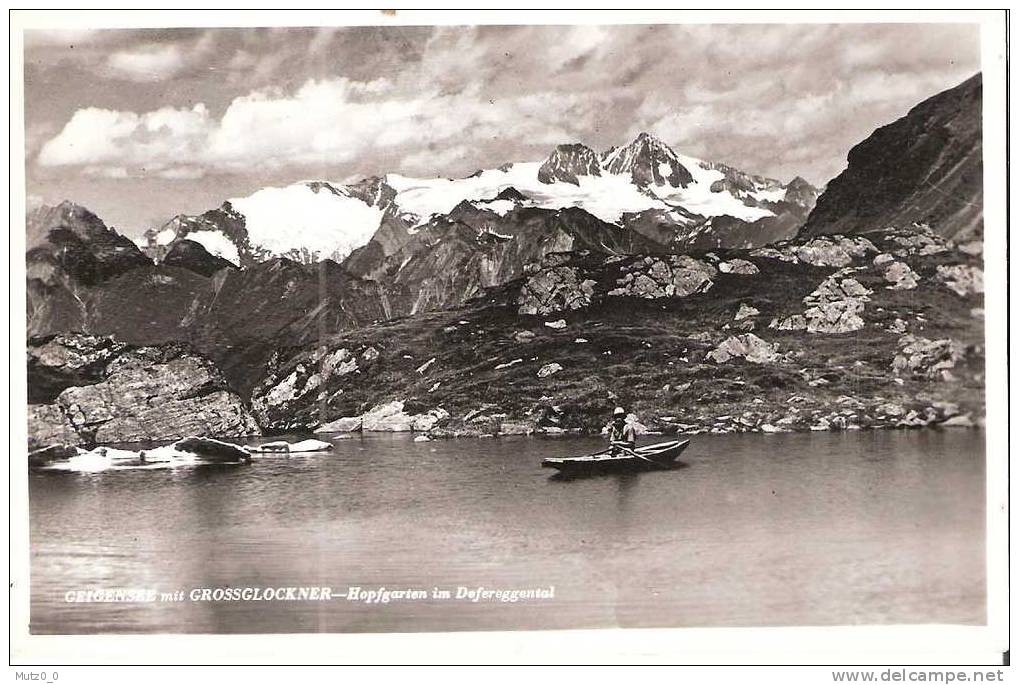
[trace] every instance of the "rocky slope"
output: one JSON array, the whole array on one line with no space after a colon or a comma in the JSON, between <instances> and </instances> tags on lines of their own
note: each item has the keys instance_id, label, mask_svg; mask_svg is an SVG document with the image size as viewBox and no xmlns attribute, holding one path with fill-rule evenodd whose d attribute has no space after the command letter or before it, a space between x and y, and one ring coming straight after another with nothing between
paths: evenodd
<instances>
[{"instance_id":1,"label":"rocky slope","mask_svg":"<svg viewBox=\"0 0 1019 685\"><path fill-rule=\"evenodd\" d=\"M358 256L356 262L362 275L415 295L407 314L457 305L481 293L483 289L512 280L522 275L528 267L551 253L587 250L608 256L638 252L665 252L664 246L640 234L602 221L580 208L551 210L528 207L518 203L503 214L492 211L482 204L463 202L445 216L420 227L411 240L387 257L381 249Z\"/></svg>"},{"instance_id":2,"label":"rocky slope","mask_svg":"<svg viewBox=\"0 0 1019 685\"><path fill-rule=\"evenodd\" d=\"M916 106L900 119L879 129L849 152L847 169L830 182L802 230L804 236L828 233L859 233L916 222L928 224L941 236L961 241L981 238L983 218L982 153L982 76L978 74L958 86L934 96Z\"/></svg>"},{"instance_id":3,"label":"rocky slope","mask_svg":"<svg viewBox=\"0 0 1019 685\"><path fill-rule=\"evenodd\" d=\"M860 238L820 238L780 244L772 248L660 255L610 257L576 253L548 256L538 271L490 291L464 308L378 324L281 353L252 397L253 412L266 430L357 429L369 421L374 430L429 430L433 436L599 429L614 404L628 405L646 429L667 432L765 431L915 426L933 423L967 424L979 420L983 412L982 276L979 260L927 232L892 230Z\"/></svg>"},{"instance_id":4,"label":"rocky slope","mask_svg":"<svg viewBox=\"0 0 1019 685\"><path fill-rule=\"evenodd\" d=\"M331 260L308 266L278 257L240 270L205 251L199 243L185 240L174 242L160 264L154 264L129 241L123 239L81 208L65 203L62 215L93 217L91 240L79 240L86 264L82 267L51 241L40 243L29 252L28 311L28 335L37 337L72 332L113 336L121 342L142 345L184 341L216 362L223 370L234 389L246 395L274 349L405 313L414 302L410 295L355 276ZM103 258L102 278L93 278L93 252ZM110 243L123 251L103 251Z\"/></svg>"},{"instance_id":5,"label":"rocky slope","mask_svg":"<svg viewBox=\"0 0 1019 685\"><path fill-rule=\"evenodd\" d=\"M207 359L180 345L174 344L155 347L134 347L106 338L77 334L30 340L28 352L28 377L32 403L28 406L30 446L58 444L85 444L179 439L191 435L253 435L261 431L237 395L230 390L222 373Z\"/></svg>"}]
</instances>

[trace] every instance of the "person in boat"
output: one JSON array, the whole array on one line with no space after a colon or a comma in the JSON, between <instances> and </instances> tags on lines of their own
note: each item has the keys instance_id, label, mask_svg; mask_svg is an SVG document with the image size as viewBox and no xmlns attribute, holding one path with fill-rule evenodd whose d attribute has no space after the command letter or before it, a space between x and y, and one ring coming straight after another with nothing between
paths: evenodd
<instances>
[{"instance_id":1,"label":"person in boat","mask_svg":"<svg viewBox=\"0 0 1019 685\"><path fill-rule=\"evenodd\" d=\"M608 435L609 444L613 455L622 454L635 448L635 431L632 425L627 422L627 414L625 409L617 406L613 412L612 422L609 426Z\"/></svg>"}]
</instances>

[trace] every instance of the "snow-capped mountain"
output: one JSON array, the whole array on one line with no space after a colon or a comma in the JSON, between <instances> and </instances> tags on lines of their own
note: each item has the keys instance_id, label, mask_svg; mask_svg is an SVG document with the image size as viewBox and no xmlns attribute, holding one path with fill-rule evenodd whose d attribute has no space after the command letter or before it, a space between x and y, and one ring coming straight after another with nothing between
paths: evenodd
<instances>
[{"instance_id":1,"label":"snow-capped mountain","mask_svg":"<svg viewBox=\"0 0 1019 685\"><path fill-rule=\"evenodd\" d=\"M569 183L579 186L579 177L586 176L601 176L601 165L598 155L590 148L585 145L578 144L566 144L557 146L553 153L542 164L538 171L538 181L548 184L559 182Z\"/></svg>"},{"instance_id":2,"label":"snow-capped mountain","mask_svg":"<svg viewBox=\"0 0 1019 685\"><path fill-rule=\"evenodd\" d=\"M694 178L676 153L660 140L647 133L641 133L633 142L622 148L614 148L606 152L602 158L602 163L608 173L620 175L629 175L634 184L642 188L660 187L685 188L694 182ZM693 167L698 162L689 158L687 163L694 162Z\"/></svg>"},{"instance_id":3,"label":"snow-capped mountain","mask_svg":"<svg viewBox=\"0 0 1019 685\"><path fill-rule=\"evenodd\" d=\"M599 154L581 143L560 145L542 162L521 162L479 171L466 178L417 178L394 173L349 185L325 181L300 182L289 186L264 188L248 196L229 199L220 207L197 216L180 216L146 234L146 251L158 258L177 240L187 238L201 244L212 254L244 267L278 255L306 263L327 259L340 262L375 239L387 255L398 251L423 225L448 214L464 201L501 217L523 208L558 210L576 207L607 223L639 231L653 216L655 239L682 246L693 236L700 242L720 246L752 246L776 239L768 223L781 224L781 238L793 227L793 233L812 208L817 192L799 178L789 185L681 154L650 134L642 133L629 144ZM715 225L742 228L734 241Z\"/></svg>"},{"instance_id":4,"label":"snow-capped mountain","mask_svg":"<svg viewBox=\"0 0 1019 685\"><path fill-rule=\"evenodd\" d=\"M328 258L341 259L371 239L380 224L383 211L376 204L377 198L362 198L348 187L322 182L308 182L280 188L272 187L262 189L249 196L229 199L220 207L197 216L179 215L156 231L147 234L149 246L166 249L178 240L186 238L201 244L211 253L235 264L246 266L276 256L288 257L305 263Z\"/></svg>"}]
</instances>

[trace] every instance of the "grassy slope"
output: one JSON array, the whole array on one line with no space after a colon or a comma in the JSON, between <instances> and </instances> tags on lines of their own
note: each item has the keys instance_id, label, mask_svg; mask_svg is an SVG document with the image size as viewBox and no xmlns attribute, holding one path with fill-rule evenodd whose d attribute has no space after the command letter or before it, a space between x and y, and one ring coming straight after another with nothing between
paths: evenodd
<instances>
[{"instance_id":1,"label":"grassy slope","mask_svg":"<svg viewBox=\"0 0 1019 685\"><path fill-rule=\"evenodd\" d=\"M512 301L521 283L509 283L462 308L391 321L321 341L326 352L344 347L356 354L371 346L381 354L370 362L358 357L358 372L328 379L324 385L285 405L268 421L270 430L315 425L338 417L357 415L382 402L403 399L410 414L440 406L452 414L451 430L457 430L465 414L490 404L489 412L560 427L598 430L614 405L627 405L643 423L656 430L756 430L790 416L789 429L807 429L823 416L853 415L847 422L863 426L894 425L896 419L884 419L876 406L889 401L922 411L938 401L955 402L976 418L983 414L983 321L971 315L971 308L983 306L981 296L960 297L932 279L937 264L980 262L955 250L937 255L906 258L922 279L918 289L903 291L886 290L881 267L871 266L872 255L855 263L868 268L853 276L875 292L862 315L867 326L856 333L825 335L767 329L770 319L804 312L803 298L835 269L750 257L746 253L718 251L720 257L740 256L754 262L762 272L756 275L719 274L709 292L678 299L648 300L613 297L583 310L540 317L518 315ZM951 337L967 346L967 356L954 371L956 381L895 380L890 367L900 335L886 329L897 317L907 321L909 331L928 338ZM719 365L703 358L718 342L741 331L725 329L742 302L761 310L754 333L778 345L785 358L774 363L756 364L737 359ZM301 362L314 372L307 348L277 370L267 383L274 386ZM599 290L613 282L619 264L600 267ZM564 370L546 379L537 378L537 371L550 361L560 363ZM549 329L543 323L561 318L569 323L564 330ZM518 342L514 334L527 329L536 335L530 341ZM414 370L433 357L435 361L421 374ZM522 362L497 371L496 366L520 358ZM472 432L493 430L491 422ZM881 236L870 236L882 248Z\"/></svg>"}]
</instances>

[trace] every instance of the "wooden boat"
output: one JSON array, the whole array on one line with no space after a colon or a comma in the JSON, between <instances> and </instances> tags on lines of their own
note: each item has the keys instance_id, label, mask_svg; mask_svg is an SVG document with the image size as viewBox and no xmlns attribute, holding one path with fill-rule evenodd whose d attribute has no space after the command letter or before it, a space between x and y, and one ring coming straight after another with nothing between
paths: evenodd
<instances>
[{"instance_id":1,"label":"wooden boat","mask_svg":"<svg viewBox=\"0 0 1019 685\"><path fill-rule=\"evenodd\" d=\"M689 444L690 440L676 440L639 447L632 451L638 455L623 453L614 455L606 452L576 457L557 457L547 458L542 461L542 467L556 469L564 475L583 475L603 473L662 470L676 468L679 464L676 460Z\"/></svg>"}]
</instances>

